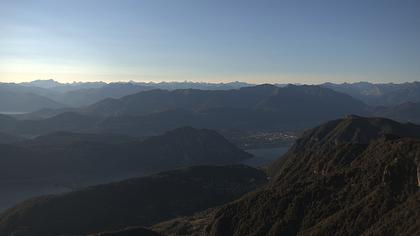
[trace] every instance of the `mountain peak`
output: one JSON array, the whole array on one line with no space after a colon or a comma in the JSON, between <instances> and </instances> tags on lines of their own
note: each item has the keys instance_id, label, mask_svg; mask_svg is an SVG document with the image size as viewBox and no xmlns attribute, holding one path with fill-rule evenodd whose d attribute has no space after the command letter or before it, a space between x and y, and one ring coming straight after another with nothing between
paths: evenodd
<instances>
[{"instance_id":1,"label":"mountain peak","mask_svg":"<svg viewBox=\"0 0 420 236\"><path fill-rule=\"evenodd\" d=\"M43 88L53 88L62 85L62 84L52 79L48 79L44 80L36 80L29 82L19 83L22 85L27 86L31 86Z\"/></svg>"},{"instance_id":2,"label":"mountain peak","mask_svg":"<svg viewBox=\"0 0 420 236\"><path fill-rule=\"evenodd\" d=\"M205 217L206 226L194 226L202 228L212 236L221 235L384 235L388 234L399 235L411 232L406 235L419 235L418 223L420 208L418 185L419 174L420 140L412 139L420 136L420 126L399 123L388 119L351 116L345 118L329 122L306 132L288 153L269 167L269 172L274 177L266 186L231 203L221 207Z\"/></svg>"},{"instance_id":3,"label":"mountain peak","mask_svg":"<svg viewBox=\"0 0 420 236\"><path fill-rule=\"evenodd\" d=\"M345 118L331 121L305 132L297 144L298 145L305 143L305 145L309 143L317 142L317 144L334 143L336 144L341 143L353 143L366 144L385 135L390 134L403 137L420 138L420 127L409 123L404 124L385 118L370 118L354 115L347 115Z\"/></svg>"}]
</instances>

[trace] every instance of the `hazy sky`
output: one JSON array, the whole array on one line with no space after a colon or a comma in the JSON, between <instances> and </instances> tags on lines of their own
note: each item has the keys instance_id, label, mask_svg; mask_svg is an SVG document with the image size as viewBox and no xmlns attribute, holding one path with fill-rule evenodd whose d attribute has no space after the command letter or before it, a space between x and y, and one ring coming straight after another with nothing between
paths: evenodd
<instances>
[{"instance_id":1,"label":"hazy sky","mask_svg":"<svg viewBox=\"0 0 420 236\"><path fill-rule=\"evenodd\" d=\"M65 82L102 80L107 81L135 80L142 81L184 80L213 82L238 80L258 83L271 82L319 83L325 81L348 82L364 80L378 82L398 82L420 80L420 1L416 0L346 0L269 1L255 0L112 0L0 0L0 81L25 81L39 79L54 79Z\"/></svg>"}]
</instances>

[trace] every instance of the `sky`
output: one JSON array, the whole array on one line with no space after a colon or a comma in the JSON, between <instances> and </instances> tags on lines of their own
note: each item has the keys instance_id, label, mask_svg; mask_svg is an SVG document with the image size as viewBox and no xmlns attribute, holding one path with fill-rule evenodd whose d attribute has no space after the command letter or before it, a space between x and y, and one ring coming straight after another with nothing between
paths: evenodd
<instances>
[{"instance_id":1,"label":"sky","mask_svg":"<svg viewBox=\"0 0 420 236\"><path fill-rule=\"evenodd\" d=\"M108 82L133 80L138 81L196 81L217 82L244 81L254 83L307 83L368 81L373 82L402 82L420 80L420 1L413 0L250 0L34 0L0 0L0 82L18 82L42 79L54 79L61 82L84 81L104 81Z\"/></svg>"}]
</instances>

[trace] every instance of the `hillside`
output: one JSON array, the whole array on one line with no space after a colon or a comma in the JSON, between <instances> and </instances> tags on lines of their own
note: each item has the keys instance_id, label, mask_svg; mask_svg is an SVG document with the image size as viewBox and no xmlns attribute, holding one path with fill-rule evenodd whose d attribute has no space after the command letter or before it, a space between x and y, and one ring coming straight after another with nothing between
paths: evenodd
<instances>
[{"instance_id":1,"label":"hillside","mask_svg":"<svg viewBox=\"0 0 420 236\"><path fill-rule=\"evenodd\" d=\"M332 121L306 132L280 161L271 166L270 171L273 177L269 184L229 204L198 215L161 223L152 227L155 231L168 235L182 235L185 230L191 235L415 235L420 233L420 225L418 220L420 216L419 188L420 142L419 126L398 123L387 119L375 118L365 118L352 116L344 119Z\"/></svg>"},{"instance_id":2,"label":"hillside","mask_svg":"<svg viewBox=\"0 0 420 236\"><path fill-rule=\"evenodd\" d=\"M45 196L28 200L5 212L0 218L0 235L7 235L42 235L85 234L119 229L132 225L142 225L147 226L163 220L191 213L228 202L265 183L266 177L263 172L246 166L228 166L224 167L208 166L200 166L170 171L146 177L136 178L114 183L96 186L65 194ZM105 233L99 235L114 235Z\"/></svg>"},{"instance_id":3,"label":"hillside","mask_svg":"<svg viewBox=\"0 0 420 236\"><path fill-rule=\"evenodd\" d=\"M239 163L251 157L251 155L239 149L216 132L209 130L202 130L185 127L173 130L161 135L140 140L140 139L122 135L108 134L84 134L61 132L51 133L34 139L7 145L0 143L0 175L1 181L0 190L4 192L0 197L0 211L28 197L43 194L66 191L88 185L105 183L132 177L142 176L159 171L182 167L207 164L218 165Z\"/></svg>"},{"instance_id":4,"label":"hillside","mask_svg":"<svg viewBox=\"0 0 420 236\"><path fill-rule=\"evenodd\" d=\"M54 177L58 182L61 178L68 179L76 176L79 180L102 178L123 175L143 174L162 170L200 164L227 164L239 162L252 156L242 151L229 142L221 135L211 130L201 130L185 127L173 130L160 135L141 140L125 136L108 134L80 134L60 132L46 135L14 145L2 145L0 149L3 153L0 164L2 170L0 176L5 180L48 178Z\"/></svg>"},{"instance_id":5,"label":"hillside","mask_svg":"<svg viewBox=\"0 0 420 236\"><path fill-rule=\"evenodd\" d=\"M323 235L327 234L346 235L362 234L375 231L387 233L388 226L380 223L384 215L391 215L418 193L417 170L419 160L420 140L407 138L401 138L397 135L419 138L418 126L405 125L384 119L370 119L358 117L350 117L345 119L331 122L307 132L296 144L283 160L281 165L274 165L271 172L276 176L270 185L218 210L208 229L209 235L291 235L300 234ZM405 233L405 229L412 228L409 224L405 223L392 229L395 234ZM418 217L418 212L407 219ZM263 218L257 217L263 214Z\"/></svg>"}]
</instances>

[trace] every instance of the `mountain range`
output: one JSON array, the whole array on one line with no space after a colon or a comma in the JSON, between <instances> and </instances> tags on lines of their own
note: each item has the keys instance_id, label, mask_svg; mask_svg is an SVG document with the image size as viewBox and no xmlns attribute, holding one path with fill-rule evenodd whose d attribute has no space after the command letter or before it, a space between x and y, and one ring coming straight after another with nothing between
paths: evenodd
<instances>
[{"instance_id":1,"label":"mountain range","mask_svg":"<svg viewBox=\"0 0 420 236\"><path fill-rule=\"evenodd\" d=\"M251 85L246 83L238 82L216 84L206 83L180 82L145 83L133 82L118 82L114 83L94 82L84 82L62 83L52 80L36 80L31 82L17 83L0 83L0 113L16 113L31 112L43 109L72 108L86 106L107 98L119 98L128 95L147 90L160 89L172 90L189 88L213 90L220 90L235 89Z\"/></svg>"},{"instance_id":2,"label":"mountain range","mask_svg":"<svg viewBox=\"0 0 420 236\"><path fill-rule=\"evenodd\" d=\"M60 130L75 132L117 133L139 136L143 136L160 133L181 126L192 126L201 128L222 129L266 129L270 130L299 129L307 128L317 124L349 114L356 114L363 115L367 113L366 105L348 95L318 86L301 85L303 86L290 85L283 87L279 87L272 85L260 85L233 90L216 90L218 91L190 89L167 91L169 90L149 90L126 96L118 99L108 98L88 106L70 109L46 110L28 114L19 117L13 121L10 117L8 125L0 125L1 132L30 137ZM29 119L35 117L39 119Z\"/></svg>"},{"instance_id":3,"label":"mountain range","mask_svg":"<svg viewBox=\"0 0 420 236\"><path fill-rule=\"evenodd\" d=\"M331 83L326 83L320 85L334 90L351 95L355 98L360 100L371 106L394 106L409 102L420 102L420 82L414 81L416 82L410 82L398 84L392 83L370 83L366 82L350 83L337 84Z\"/></svg>"},{"instance_id":4,"label":"mountain range","mask_svg":"<svg viewBox=\"0 0 420 236\"><path fill-rule=\"evenodd\" d=\"M269 182L265 183L266 177L263 172L244 166L213 167L209 166L188 168L79 190L74 192L31 199L10 209L0 217L0 234L18 233L25 235L41 234L46 235L70 234L115 235L292 235L416 235L420 233L420 191L420 126L408 123L399 123L385 118L366 118L353 115L327 122L304 132L286 154L268 167Z\"/></svg>"},{"instance_id":5,"label":"mountain range","mask_svg":"<svg viewBox=\"0 0 420 236\"><path fill-rule=\"evenodd\" d=\"M100 101L107 98L119 98L143 91L158 89L167 90L171 91L176 90L195 89L216 91L231 90L236 90L242 88L255 86L256 85L242 82L220 83L178 82L165 82L155 83L133 82L135 81L125 82L108 83L100 82L84 82L62 83L52 80L38 80L34 81L16 84L14 83L0 83L0 93L8 94L7 97L14 96L20 97L23 102L19 103L19 99L15 101L2 99L3 103L0 103L0 112L31 112L42 109L54 108L77 107L86 106ZM365 103L370 106L393 106L408 102L420 102L420 82L414 82L397 84L393 83L380 83L358 82L356 83L347 83L339 84L329 83L319 84L323 87L332 89L338 92L347 94ZM278 87L284 87L287 85L281 84L273 84Z\"/></svg>"}]
</instances>

